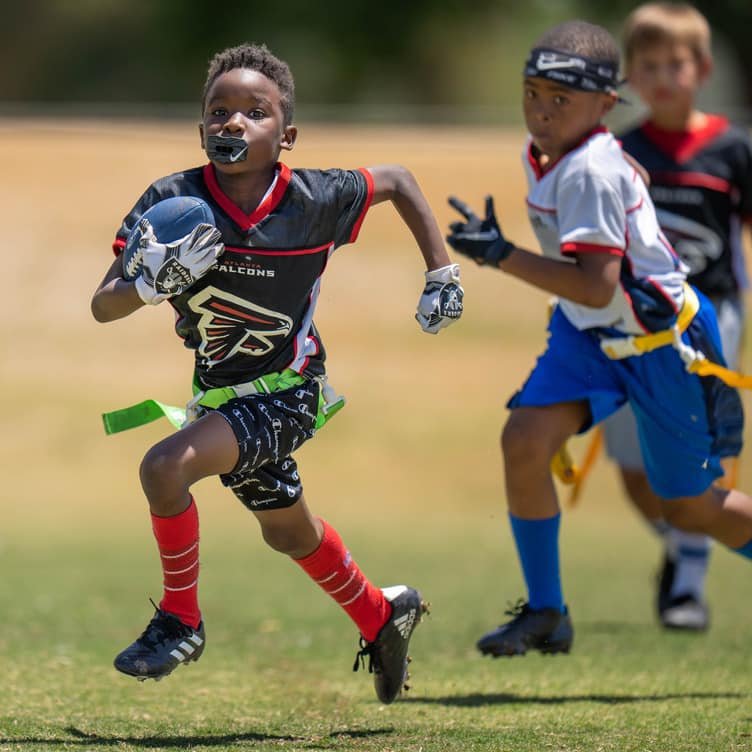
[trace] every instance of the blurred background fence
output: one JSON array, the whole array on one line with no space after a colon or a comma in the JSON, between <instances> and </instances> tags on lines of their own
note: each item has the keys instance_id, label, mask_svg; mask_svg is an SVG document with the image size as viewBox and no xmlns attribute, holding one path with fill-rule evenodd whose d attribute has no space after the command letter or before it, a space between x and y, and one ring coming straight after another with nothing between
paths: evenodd
<instances>
[{"instance_id":1,"label":"blurred background fence","mask_svg":"<svg viewBox=\"0 0 752 752\"><path fill-rule=\"evenodd\" d=\"M205 0L28 0L14 4L6 0L0 7L0 115L195 118L208 59L218 50L245 41L264 42L291 65L297 83L298 121L399 122L519 125L519 77L524 57L532 42L550 25L576 16L603 24L618 37L624 15L638 3L628 0L529 0L382 0L288 0L281 2L210 3ZM715 71L711 84L704 89L702 105L752 124L752 47L748 36L752 21L751 0L701 0L695 5L710 19L714 32ZM623 108L622 118L637 118L639 108Z\"/></svg>"}]
</instances>

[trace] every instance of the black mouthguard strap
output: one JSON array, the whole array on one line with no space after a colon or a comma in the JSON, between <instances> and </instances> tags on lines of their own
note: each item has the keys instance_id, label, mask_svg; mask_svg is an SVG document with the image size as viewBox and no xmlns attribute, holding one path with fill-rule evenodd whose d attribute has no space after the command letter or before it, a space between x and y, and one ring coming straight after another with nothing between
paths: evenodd
<instances>
[{"instance_id":1,"label":"black mouthguard strap","mask_svg":"<svg viewBox=\"0 0 752 752\"><path fill-rule=\"evenodd\" d=\"M244 139L238 137L217 135L209 135L206 140L206 152L209 159L216 162L230 164L243 161L247 159L248 151L248 146Z\"/></svg>"}]
</instances>

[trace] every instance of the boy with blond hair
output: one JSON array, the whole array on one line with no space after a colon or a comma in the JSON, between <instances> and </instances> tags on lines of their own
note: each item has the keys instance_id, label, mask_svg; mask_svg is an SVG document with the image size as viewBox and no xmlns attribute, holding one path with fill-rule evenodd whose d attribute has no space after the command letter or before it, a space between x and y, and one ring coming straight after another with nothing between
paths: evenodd
<instances>
[{"instance_id":1,"label":"boy with blond hair","mask_svg":"<svg viewBox=\"0 0 752 752\"><path fill-rule=\"evenodd\" d=\"M747 283L741 244L742 222L752 220L752 146L748 133L721 116L702 112L695 106L698 91L712 73L711 34L707 20L691 4L658 2L641 5L630 14L623 27L623 44L628 82L649 110L644 121L622 135L623 148L643 166L650 176L649 189L662 230L689 269L688 280L709 298L717 314L724 357L732 366L738 366L744 323L743 290ZM660 500L649 484L639 443L635 416L627 405L603 423L607 454L617 463L627 495L663 540L664 554L656 601L659 619L667 629L702 630L709 626L709 611L703 594L711 544L706 535L678 530L664 521ZM734 460L724 463L733 483Z\"/></svg>"},{"instance_id":2,"label":"boy with blond hair","mask_svg":"<svg viewBox=\"0 0 752 752\"><path fill-rule=\"evenodd\" d=\"M687 270L661 230L645 182L602 121L618 100L619 49L606 29L583 21L571 21L552 28L534 44L524 67L523 110L529 133L523 159L528 181L527 210L543 255L516 246L503 235L489 197L482 220L457 198L451 201L465 219L451 224L448 242L457 251L558 297L559 303L550 320L547 346L524 386L509 400L510 415L501 435L509 516L528 595L506 622L480 638L476 647L484 654L502 656L523 654L532 649L547 653L569 652L575 635L561 585L558 544L560 512L550 468L551 459L570 435L588 430L628 402L634 409L647 477L662 499L663 514L675 527L711 535L745 558L752 558L752 497L739 491L723 489L713 483L723 474L719 458L737 453L741 445L739 394L714 375L705 376L709 363L716 363L713 373L725 374L714 308L707 299L686 283Z\"/></svg>"}]
</instances>

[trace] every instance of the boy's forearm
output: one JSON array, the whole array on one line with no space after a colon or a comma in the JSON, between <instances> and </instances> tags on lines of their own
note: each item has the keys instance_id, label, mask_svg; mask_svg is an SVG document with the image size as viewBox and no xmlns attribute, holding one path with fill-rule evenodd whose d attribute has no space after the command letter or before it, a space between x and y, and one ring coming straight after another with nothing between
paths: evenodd
<instances>
[{"instance_id":1,"label":"boy's forearm","mask_svg":"<svg viewBox=\"0 0 752 752\"><path fill-rule=\"evenodd\" d=\"M120 278L111 281L99 288L92 298L91 308L94 318L98 321L103 323L125 317L145 305L137 293L133 283Z\"/></svg>"},{"instance_id":2,"label":"boy's forearm","mask_svg":"<svg viewBox=\"0 0 752 752\"><path fill-rule=\"evenodd\" d=\"M595 308L604 307L610 303L619 277L614 275L614 268L604 274L602 268L590 269L578 263L567 263L554 259L548 258L534 252L517 247L506 259L498 264L498 268L507 273L540 289L579 304Z\"/></svg>"},{"instance_id":3,"label":"boy's forearm","mask_svg":"<svg viewBox=\"0 0 752 752\"><path fill-rule=\"evenodd\" d=\"M144 305L135 288L133 283L122 278L122 261L118 257L113 263L92 297L91 310L95 319L102 323L125 317Z\"/></svg>"},{"instance_id":4,"label":"boy's forearm","mask_svg":"<svg viewBox=\"0 0 752 752\"><path fill-rule=\"evenodd\" d=\"M445 247L444 240L434 216L426 200L417 184L410 174L410 180L403 191L398 191L392 201L399 214L415 238L425 262L427 270L432 270L449 265L451 261Z\"/></svg>"},{"instance_id":5,"label":"boy's forearm","mask_svg":"<svg viewBox=\"0 0 752 752\"><path fill-rule=\"evenodd\" d=\"M413 175L406 168L394 165L384 165L368 169L374 178L374 204L390 200L413 235L418 245L428 270L432 270L449 265L451 261L446 250L444 240L432 211Z\"/></svg>"}]
</instances>

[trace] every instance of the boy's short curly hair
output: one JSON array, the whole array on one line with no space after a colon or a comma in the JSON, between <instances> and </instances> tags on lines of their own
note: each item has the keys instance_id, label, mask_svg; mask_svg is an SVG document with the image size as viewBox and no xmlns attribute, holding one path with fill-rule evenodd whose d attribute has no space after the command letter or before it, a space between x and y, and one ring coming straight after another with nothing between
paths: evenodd
<instances>
[{"instance_id":1,"label":"boy's short curly hair","mask_svg":"<svg viewBox=\"0 0 752 752\"><path fill-rule=\"evenodd\" d=\"M567 54L583 56L598 62L611 64L618 71L620 56L618 44L612 35L603 27L580 20L572 20L560 24L552 28L542 35L532 47L537 48L544 48Z\"/></svg>"},{"instance_id":2,"label":"boy's short curly hair","mask_svg":"<svg viewBox=\"0 0 752 752\"><path fill-rule=\"evenodd\" d=\"M628 66L635 52L661 43L684 44L690 48L698 61L710 62L712 58L711 49L711 31L707 19L693 6L683 2L650 2L639 6L630 13L624 24L622 38L626 62Z\"/></svg>"},{"instance_id":3,"label":"boy's short curly hair","mask_svg":"<svg viewBox=\"0 0 752 752\"><path fill-rule=\"evenodd\" d=\"M202 113L205 107L207 94L214 81L222 74L240 68L257 71L275 83L279 89L280 93L285 126L291 125L293 119L295 102L295 93L294 80L288 64L278 58L263 44L259 45L246 43L233 47L227 48L215 54L210 61L202 96Z\"/></svg>"}]
</instances>

